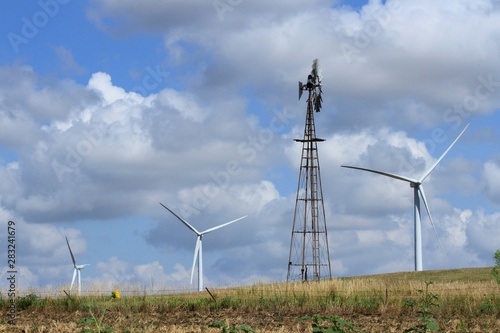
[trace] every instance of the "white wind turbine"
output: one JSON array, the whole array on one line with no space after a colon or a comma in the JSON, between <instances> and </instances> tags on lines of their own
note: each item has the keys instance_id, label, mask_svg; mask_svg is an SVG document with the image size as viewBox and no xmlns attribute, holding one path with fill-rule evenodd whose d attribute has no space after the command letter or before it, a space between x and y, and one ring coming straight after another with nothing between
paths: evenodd
<instances>
[{"instance_id":1,"label":"white wind turbine","mask_svg":"<svg viewBox=\"0 0 500 333\"><path fill-rule=\"evenodd\" d=\"M197 234L197 239L195 249L193 262L191 276L191 285L193 280L194 270L196 262L198 258L198 291L203 291L203 272L202 249L202 239L203 235L233 223L247 217L247 215L244 216L223 224L213 227L201 232L197 230L186 221L180 217L167 207L161 203L160 204L167 210L176 217L190 229Z\"/></svg>"},{"instance_id":2,"label":"white wind turbine","mask_svg":"<svg viewBox=\"0 0 500 333\"><path fill-rule=\"evenodd\" d=\"M81 291L81 270L85 267L89 265L90 264L87 264L77 265L67 237L66 236L66 240L68 247L72 260L74 268L74 270L70 288L70 294L74 284L76 276L78 275L78 295L80 295Z\"/></svg>"},{"instance_id":3,"label":"white wind turbine","mask_svg":"<svg viewBox=\"0 0 500 333\"><path fill-rule=\"evenodd\" d=\"M420 201L420 196L424 204L432 226L437 238L437 233L432 219L425 195L422 183L440 162L465 131L469 125L468 123L467 125L449 147L433 165L418 179L407 177L385 172L365 168L341 165L342 167L356 169L379 174L389 177L404 181L409 182L411 187L414 189L414 231L415 271L422 271L423 267L422 260L422 247L421 224Z\"/></svg>"}]
</instances>

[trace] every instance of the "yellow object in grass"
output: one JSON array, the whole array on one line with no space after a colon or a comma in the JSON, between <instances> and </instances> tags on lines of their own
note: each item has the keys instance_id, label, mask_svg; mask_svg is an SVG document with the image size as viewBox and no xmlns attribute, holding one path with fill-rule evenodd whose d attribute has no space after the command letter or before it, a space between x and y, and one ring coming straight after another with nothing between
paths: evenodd
<instances>
[{"instance_id":1,"label":"yellow object in grass","mask_svg":"<svg viewBox=\"0 0 500 333\"><path fill-rule=\"evenodd\" d=\"M115 289L112 293L112 298L119 298L121 297L118 289Z\"/></svg>"}]
</instances>

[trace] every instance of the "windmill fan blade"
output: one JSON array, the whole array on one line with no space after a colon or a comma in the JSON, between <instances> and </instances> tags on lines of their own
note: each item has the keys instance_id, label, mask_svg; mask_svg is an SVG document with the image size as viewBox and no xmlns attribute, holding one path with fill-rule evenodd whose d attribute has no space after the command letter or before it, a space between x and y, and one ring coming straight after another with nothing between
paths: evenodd
<instances>
[{"instance_id":1,"label":"windmill fan blade","mask_svg":"<svg viewBox=\"0 0 500 333\"><path fill-rule=\"evenodd\" d=\"M192 226L186 221L180 217L167 207L160 202L160 206L161 205L166 209L178 219L190 229L194 232L199 235L200 233Z\"/></svg>"},{"instance_id":2,"label":"windmill fan blade","mask_svg":"<svg viewBox=\"0 0 500 333\"><path fill-rule=\"evenodd\" d=\"M438 242L440 248L443 253L444 253L443 247L442 246L438 235L430 212L425 194L422 185L420 185L418 189L422 198L422 200L426 209L430 221L435 235Z\"/></svg>"},{"instance_id":3,"label":"windmill fan blade","mask_svg":"<svg viewBox=\"0 0 500 333\"><path fill-rule=\"evenodd\" d=\"M73 254L68 240L66 236L66 240L67 244L72 260L73 264L75 267L76 269L76 262Z\"/></svg>"},{"instance_id":4,"label":"windmill fan blade","mask_svg":"<svg viewBox=\"0 0 500 333\"><path fill-rule=\"evenodd\" d=\"M316 79L318 76L319 67L319 63L318 59L314 59L313 62L312 66L312 70L311 72Z\"/></svg>"},{"instance_id":5,"label":"windmill fan blade","mask_svg":"<svg viewBox=\"0 0 500 333\"><path fill-rule=\"evenodd\" d=\"M322 99L321 94L318 94L315 99L315 110L316 112L320 112L322 105Z\"/></svg>"},{"instance_id":6,"label":"windmill fan blade","mask_svg":"<svg viewBox=\"0 0 500 333\"><path fill-rule=\"evenodd\" d=\"M299 100L300 100L303 93L303 83L299 81L298 83L299 85Z\"/></svg>"},{"instance_id":7,"label":"windmill fan blade","mask_svg":"<svg viewBox=\"0 0 500 333\"><path fill-rule=\"evenodd\" d=\"M231 221L223 224L206 230L201 233L202 234L206 234L210 232L218 229L233 223L238 221L242 219L247 217L247 215L241 217Z\"/></svg>"},{"instance_id":8,"label":"windmill fan blade","mask_svg":"<svg viewBox=\"0 0 500 333\"><path fill-rule=\"evenodd\" d=\"M311 73L314 78L314 83L320 85L322 80L322 71L318 59L313 60L312 69Z\"/></svg>"},{"instance_id":9,"label":"windmill fan blade","mask_svg":"<svg viewBox=\"0 0 500 333\"><path fill-rule=\"evenodd\" d=\"M456 143L466 130L470 124L469 122L455 140L452 143L448 148L440 157L432 166L421 178L420 183L424 181L428 176L440 162L445 156L453 146Z\"/></svg>"},{"instance_id":10,"label":"windmill fan blade","mask_svg":"<svg viewBox=\"0 0 500 333\"><path fill-rule=\"evenodd\" d=\"M201 236L198 236L197 239L194 254L193 263L191 273L191 278L190 283L192 284L193 281L194 271L196 265L196 261L198 257L201 245Z\"/></svg>"},{"instance_id":11,"label":"windmill fan blade","mask_svg":"<svg viewBox=\"0 0 500 333\"><path fill-rule=\"evenodd\" d=\"M386 172L379 171L371 169L358 167L342 165L341 167L354 169L361 170L374 173L379 174L396 179L412 183L418 183L418 181L412 178L398 175Z\"/></svg>"}]
</instances>

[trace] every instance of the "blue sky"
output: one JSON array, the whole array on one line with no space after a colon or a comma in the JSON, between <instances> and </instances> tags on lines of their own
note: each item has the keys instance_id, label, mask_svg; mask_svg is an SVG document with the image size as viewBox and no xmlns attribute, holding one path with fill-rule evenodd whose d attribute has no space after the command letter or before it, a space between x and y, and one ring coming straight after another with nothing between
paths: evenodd
<instances>
[{"instance_id":1,"label":"blue sky","mask_svg":"<svg viewBox=\"0 0 500 333\"><path fill-rule=\"evenodd\" d=\"M7 2L0 16L0 178L0 217L17 222L19 287L67 288L73 270L64 237L69 238L78 262L91 264L82 271L84 290L140 285L156 289L196 288L188 284L196 236L157 203L163 202L201 231L246 214L247 218L204 237L205 286L213 287L285 280L301 150L293 140L303 135L306 100L297 101L297 81L307 79L313 59L319 58L323 73L324 110L316 115L317 135L327 140L319 145L333 276L349 276L413 270L413 194L407 183L341 168L344 163L417 177L428 169L469 122L469 128L424 184L443 251L439 247L426 215L423 220L424 269L492 266L500 229L500 156L498 152L500 116L500 72L498 68L500 7L497 1L310 1L306 7L304 1L180 1L43 0L36 2ZM7 239L5 227L0 230L0 241Z\"/></svg>"}]
</instances>

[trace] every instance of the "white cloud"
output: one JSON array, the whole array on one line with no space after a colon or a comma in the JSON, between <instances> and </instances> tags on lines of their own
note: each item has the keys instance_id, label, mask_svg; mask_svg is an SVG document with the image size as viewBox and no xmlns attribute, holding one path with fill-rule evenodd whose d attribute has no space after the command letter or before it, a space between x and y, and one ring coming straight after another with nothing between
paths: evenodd
<instances>
[{"instance_id":1,"label":"white cloud","mask_svg":"<svg viewBox=\"0 0 500 333\"><path fill-rule=\"evenodd\" d=\"M134 282L134 276L135 275L131 274L133 268L131 264L125 261L119 259L115 256L109 258L107 262L98 262L95 267L100 274L100 279L107 281L112 281L116 285L124 285L129 284Z\"/></svg>"},{"instance_id":2,"label":"white cloud","mask_svg":"<svg viewBox=\"0 0 500 333\"><path fill-rule=\"evenodd\" d=\"M486 214L481 211L479 211L469 218L469 226L467 232L469 247L473 253L478 253L481 260L482 259L488 259L487 266L491 265L494 262L490 261L494 253L499 247L497 235L500 231L500 213Z\"/></svg>"},{"instance_id":3,"label":"white cloud","mask_svg":"<svg viewBox=\"0 0 500 333\"><path fill-rule=\"evenodd\" d=\"M163 266L157 261L149 263L135 266L133 270L136 277L142 283L149 286L154 290L161 289L165 289L169 290L173 287L177 287L180 285L184 286L188 285L190 274L181 264L175 264L174 268L174 272L169 274L165 272Z\"/></svg>"},{"instance_id":4,"label":"white cloud","mask_svg":"<svg viewBox=\"0 0 500 333\"><path fill-rule=\"evenodd\" d=\"M487 192L491 200L500 205L500 167L498 162L494 161L487 161L484 165L484 179L486 183Z\"/></svg>"},{"instance_id":5,"label":"white cloud","mask_svg":"<svg viewBox=\"0 0 500 333\"><path fill-rule=\"evenodd\" d=\"M9 268L5 267L1 270L0 277L2 281L1 283L2 289L9 290L14 290L15 296L19 296L21 290L25 290L29 288L33 288L39 285L39 276L31 271L29 267L22 265L17 265L15 274L9 273Z\"/></svg>"},{"instance_id":6,"label":"white cloud","mask_svg":"<svg viewBox=\"0 0 500 333\"><path fill-rule=\"evenodd\" d=\"M184 117L194 121L199 122L205 119L209 112L204 110L197 105L195 101L195 97L190 94L182 94L173 90L169 89L165 89L159 94L158 99L159 103L168 107L172 107Z\"/></svg>"},{"instance_id":7,"label":"white cloud","mask_svg":"<svg viewBox=\"0 0 500 333\"><path fill-rule=\"evenodd\" d=\"M124 99L126 95L124 89L114 86L111 81L111 77L105 73L99 72L93 74L89 81L88 87L100 93L104 99L105 105L109 105L118 100Z\"/></svg>"}]
</instances>

